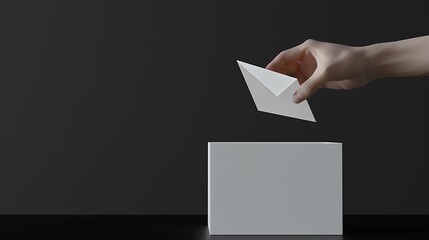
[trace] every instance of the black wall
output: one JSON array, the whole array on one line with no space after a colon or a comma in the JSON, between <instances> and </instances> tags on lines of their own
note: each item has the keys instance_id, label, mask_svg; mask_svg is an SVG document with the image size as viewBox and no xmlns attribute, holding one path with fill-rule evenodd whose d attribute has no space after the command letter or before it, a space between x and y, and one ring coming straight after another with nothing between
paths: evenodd
<instances>
[{"instance_id":1,"label":"black wall","mask_svg":"<svg viewBox=\"0 0 429 240\"><path fill-rule=\"evenodd\" d=\"M370 83L367 87L351 91L321 90L309 100L318 122L313 123L257 112L235 59L264 66L280 51L298 44L309 38L351 45L363 45L429 34L428 4L423 1L403 1L399 4L388 1L199 1L0 1L0 214L205 214L207 209L207 141L339 141L344 143L344 214L429 214L429 139L429 78L385 79Z\"/></svg>"}]
</instances>

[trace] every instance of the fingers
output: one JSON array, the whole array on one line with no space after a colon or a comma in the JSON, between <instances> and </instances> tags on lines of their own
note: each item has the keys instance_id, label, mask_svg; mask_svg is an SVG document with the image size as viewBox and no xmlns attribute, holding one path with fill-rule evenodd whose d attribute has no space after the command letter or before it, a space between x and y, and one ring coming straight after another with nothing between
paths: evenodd
<instances>
[{"instance_id":1,"label":"fingers","mask_svg":"<svg viewBox=\"0 0 429 240\"><path fill-rule=\"evenodd\" d=\"M325 82L322 86L323 88L332 89L344 89L342 85L341 86L340 82L336 81L332 81L328 82Z\"/></svg>"},{"instance_id":2,"label":"fingers","mask_svg":"<svg viewBox=\"0 0 429 240\"><path fill-rule=\"evenodd\" d=\"M292 48L286 50L277 55L266 67L267 69L285 74L292 75L297 71L297 66L298 66L296 62L301 58L303 52L303 48L301 44Z\"/></svg>"},{"instance_id":3,"label":"fingers","mask_svg":"<svg viewBox=\"0 0 429 240\"><path fill-rule=\"evenodd\" d=\"M266 67L267 69L289 75L294 75L302 85L298 88L293 97L293 101L296 103L299 103L310 97L319 88L323 86L323 82L322 75L316 70L306 81L305 78L299 70L300 68L300 60L307 49L318 42L314 40L307 40L302 44L286 50L277 55Z\"/></svg>"},{"instance_id":4,"label":"fingers","mask_svg":"<svg viewBox=\"0 0 429 240\"><path fill-rule=\"evenodd\" d=\"M337 81L332 81L324 83L323 86L324 88L335 89L349 90L360 87L366 85L366 82L357 80L355 79L343 79L345 80Z\"/></svg>"},{"instance_id":5,"label":"fingers","mask_svg":"<svg viewBox=\"0 0 429 240\"><path fill-rule=\"evenodd\" d=\"M316 70L311 77L306 80L297 90L293 96L293 102L298 103L299 103L307 99L315 93L319 88L323 86L324 82L323 76L317 68Z\"/></svg>"},{"instance_id":6,"label":"fingers","mask_svg":"<svg viewBox=\"0 0 429 240\"><path fill-rule=\"evenodd\" d=\"M295 63L291 63L285 66L281 69L275 71L286 75L292 76L296 78L299 72L299 66L298 62L293 62Z\"/></svg>"}]
</instances>

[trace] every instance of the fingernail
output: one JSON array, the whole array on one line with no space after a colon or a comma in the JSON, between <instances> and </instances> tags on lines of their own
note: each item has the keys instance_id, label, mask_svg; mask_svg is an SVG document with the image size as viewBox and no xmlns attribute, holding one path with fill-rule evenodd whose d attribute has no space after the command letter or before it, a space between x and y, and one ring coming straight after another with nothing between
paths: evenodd
<instances>
[{"instance_id":1,"label":"fingernail","mask_svg":"<svg viewBox=\"0 0 429 240\"><path fill-rule=\"evenodd\" d=\"M295 103L299 103L303 100L302 99L296 91L293 96L293 102Z\"/></svg>"}]
</instances>

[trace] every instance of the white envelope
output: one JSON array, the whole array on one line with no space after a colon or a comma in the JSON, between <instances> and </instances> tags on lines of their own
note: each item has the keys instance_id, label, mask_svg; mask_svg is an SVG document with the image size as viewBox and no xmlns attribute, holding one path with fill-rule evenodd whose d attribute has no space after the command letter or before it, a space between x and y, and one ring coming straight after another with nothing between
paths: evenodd
<instances>
[{"instance_id":1,"label":"white envelope","mask_svg":"<svg viewBox=\"0 0 429 240\"><path fill-rule=\"evenodd\" d=\"M292 77L246 63L239 61L237 61L258 110L264 112L290 117L309 121L316 122L312 112L308 103L306 100L298 104L294 103L292 100L293 95L299 86L298 80Z\"/></svg>"}]
</instances>

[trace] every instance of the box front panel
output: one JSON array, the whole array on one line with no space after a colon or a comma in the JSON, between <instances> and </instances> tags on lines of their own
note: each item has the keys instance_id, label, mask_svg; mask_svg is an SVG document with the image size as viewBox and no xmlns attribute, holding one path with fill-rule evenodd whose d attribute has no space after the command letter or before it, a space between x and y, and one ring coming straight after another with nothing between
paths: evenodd
<instances>
[{"instance_id":1,"label":"box front panel","mask_svg":"<svg viewBox=\"0 0 429 240\"><path fill-rule=\"evenodd\" d=\"M342 171L341 144L311 143L210 143L209 148L209 225L211 234L331 234L342 234Z\"/></svg>"}]
</instances>

